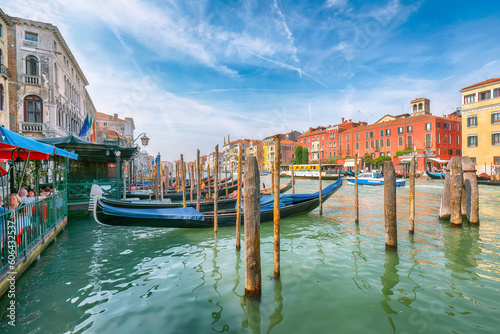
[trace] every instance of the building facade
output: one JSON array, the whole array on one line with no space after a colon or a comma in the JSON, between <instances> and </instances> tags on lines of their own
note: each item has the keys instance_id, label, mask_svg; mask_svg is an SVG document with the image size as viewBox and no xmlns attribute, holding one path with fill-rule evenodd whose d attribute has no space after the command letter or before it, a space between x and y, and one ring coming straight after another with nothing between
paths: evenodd
<instances>
[{"instance_id":1,"label":"building facade","mask_svg":"<svg viewBox=\"0 0 500 334\"><path fill-rule=\"evenodd\" d=\"M9 103L9 81L12 76L9 67L9 58L8 56L9 52L8 33L9 27L12 27L12 23L8 16L0 9L0 125L10 130Z\"/></svg>"},{"instance_id":2,"label":"building facade","mask_svg":"<svg viewBox=\"0 0 500 334\"><path fill-rule=\"evenodd\" d=\"M10 17L13 24L12 31L12 40L15 46L10 52L14 53L16 73L13 75L17 84L16 90L11 92L16 102L16 113L15 121L11 123L18 132L28 137L56 137L79 134L87 116L92 117L93 110L87 110L89 95L85 91L88 81L57 27L51 24L14 17Z\"/></svg>"},{"instance_id":3,"label":"building facade","mask_svg":"<svg viewBox=\"0 0 500 334\"><path fill-rule=\"evenodd\" d=\"M500 167L500 78L494 78L465 87L461 90L462 96L462 132L463 141L462 145L463 155L471 157L476 166L478 173L485 172L491 175L493 167Z\"/></svg>"},{"instance_id":4,"label":"building facade","mask_svg":"<svg viewBox=\"0 0 500 334\"><path fill-rule=\"evenodd\" d=\"M118 117L118 114L110 115L97 111L95 124L96 140L97 143L103 143L130 147L134 139L133 138L135 127L133 118L126 117L122 119Z\"/></svg>"}]
</instances>

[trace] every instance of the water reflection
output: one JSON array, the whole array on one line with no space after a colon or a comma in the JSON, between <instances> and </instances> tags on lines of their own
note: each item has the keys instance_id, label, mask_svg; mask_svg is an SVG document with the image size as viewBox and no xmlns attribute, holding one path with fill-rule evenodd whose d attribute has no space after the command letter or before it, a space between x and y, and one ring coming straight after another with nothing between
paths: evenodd
<instances>
[{"instance_id":1,"label":"water reflection","mask_svg":"<svg viewBox=\"0 0 500 334\"><path fill-rule=\"evenodd\" d=\"M244 302L244 306L246 306L245 313L245 320L242 321L242 328L247 329L253 334L260 334L261 332L260 328L261 322L261 318L260 307L261 301L260 297L248 296L243 297Z\"/></svg>"},{"instance_id":2,"label":"water reflection","mask_svg":"<svg viewBox=\"0 0 500 334\"><path fill-rule=\"evenodd\" d=\"M384 266L385 267L385 271L381 278L381 282L383 286L382 291L384 298L380 304L388 316L388 320L394 332L396 331L395 324L394 326L393 314L397 315L397 312L393 310L389 304L391 300L391 296L394 294L392 290L399 282L399 278L398 271L396 267L399 263L399 256L396 250L388 250L384 253L386 254L386 258Z\"/></svg>"},{"instance_id":3,"label":"water reflection","mask_svg":"<svg viewBox=\"0 0 500 334\"><path fill-rule=\"evenodd\" d=\"M444 256L450 261L444 266L454 272L450 275L455 279L466 280L479 280L475 269L478 264L478 255L481 254L481 248L478 243L479 239L479 229L477 226L463 225L463 228L451 228L447 223L443 223L443 248Z\"/></svg>"},{"instance_id":4,"label":"water reflection","mask_svg":"<svg viewBox=\"0 0 500 334\"><path fill-rule=\"evenodd\" d=\"M274 301L277 305L274 312L270 317L269 320L270 320L270 324L266 333L267 334L269 334L274 327L282 322L283 318L282 312L283 308L282 286L281 277L275 281L275 289L274 287L275 296Z\"/></svg>"},{"instance_id":5,"label":"water reflection","mask_svg":"<svg viewBox=\"0 0 500 334\"><path fill-rule=\"evenodd\" d=\"M410 256L410 260L412 264L408 272L408 279L412 282L414 286L412 290L413 295L413 299L406 296L403 296L398 299L398 303L399 302L404 305L409 307L417 298L417 295L416 290L421 287L420 286L417 282L414 281L412 277L412 273L417 266L418 266L418 262L415 258L415 257L418 253L418 251L415 247L414 234L409 234L408 237L410 245L410 249L409 252Z\"/></svg>"},{"instance_id":6,"label":"water reflection","mask_svg":"<svg viewBox=\"0 0 500 334\"><path fill-rule=\"evenodd\" d=\"M355 232L354 234L356 250L353 250L352 253L354 261L354 270L355 276L352 278L354 282L358 289L362 291L366 290L370 288L370 284L365 280L360 278L358 264L359 260L360 261L366 262L367 260L361 249L361 240L359 224L355 224Z\"/></svg>"}]
</instances>

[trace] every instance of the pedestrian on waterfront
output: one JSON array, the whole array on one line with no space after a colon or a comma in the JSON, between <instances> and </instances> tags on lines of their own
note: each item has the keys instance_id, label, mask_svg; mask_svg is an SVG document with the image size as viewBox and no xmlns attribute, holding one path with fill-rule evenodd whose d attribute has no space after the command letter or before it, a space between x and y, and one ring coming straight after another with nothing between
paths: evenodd
<instances>
[{"instance_id":1,"label":"pedestrian on waterfront","mask_svg":"<svg viewBox=\"0 0 500 334\"><path fill-rule=\"evenodd\" d=\"M36 191L32 189L28 191L28 198L35 198L35 200L41 199L45 199L47 197L43 195L38 196L36 195Z\"/></svg>"},{"instance_id":2,"label":"pedestrian on waterfront","mask_svg":"<svg viewBox=\"0 0 500 334\"><path fill-rule=\"evenodd\" d=\"M21 204L21 199L18 194L14 193L10 193L8 197L8 201L5 204L5 211L13 210L14 209L18 208Z\"/></svg>"},{"instance_id":3,"label":"pedestrian on waterfront","mask_svg":"<svg viewBox=\"0 0 500 334\"><path fill-rule=\"evenodd\" d=\"M20 198L21 202L22 203L26 204L31 203L37 200L33 197L28 197L28 192L24 187L20 189L18 194Z\"/></svg>"}]
</instances>

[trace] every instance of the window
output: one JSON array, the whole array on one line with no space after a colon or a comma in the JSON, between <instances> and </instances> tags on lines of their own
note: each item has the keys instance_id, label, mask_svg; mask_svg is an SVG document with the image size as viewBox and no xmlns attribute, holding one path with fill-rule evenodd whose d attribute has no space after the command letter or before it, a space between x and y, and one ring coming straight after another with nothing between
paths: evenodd
<instances>
[{"instance_id":1,"label":"window","mask_svg":"<svg viewBox=\"0 0 500 334\"><path fill-rule=\"evenodd\" d=\"M453 154L453 150L451 149L450 150L449 148L448 153L451 157Z\"/></svg>"},{"instance_id":2,"label":"window","mask_svg":"<svg viewBox=\"0 0 500 334\"><path fill-rule=\"evenodd\" d=\"M496 133L493 133L492 136L492 145L500 145L500 132Z\"/></svg>"},{"instance_id":3,"label":"window","mask_svg":"<svg viewBox=\"0 0 500 334\"><path fill-rule=\"evenodd\" d=\"M456 131L460 131L460 129L459 124L456 124Z\"/></svg>"},{"instance_id":4,"label":"window","mask_svg":"<svg viewBox=\"0 0 500 334\"><path fill-rule=\"evenodd\" d=\"M369 149L369 142L367 141L365 141L365 149Z\"/></svg>"},{"instance_id":5,"label":"window","mask_svg":"<svg viewBox=\"0 0 500 334\"><path fill-rule=\"evenodd\" d=\"M500 97L500 89L494 89L493 93L493 97L496 98Z\"/></svg>"},{"instance_id":6,"label":"window","mask_svg":"<svg viewBox=\"0 0 500 334\"><path fill-rule=\"evenodd\" d=\"M471 161L475 164L476 164L476 158L474 157L470 157Z\"/></svg>"},{"instance_id":7,"label":"window","mask_svg":"<svg viewBox=\"0 0 500 334\"><path fill-rule=\"evenodd\" d=\"M27 75L38 76L38 58L37 58L33 56L28 56L26 59L26 73Z\"/></svg>"},{"instance_id":8,"label":"window","mask_svg":"<svg viewBox=\"0 0 500 334\"><path fill-rule=\"evenodd\" d=\"M381 151L380 156L384 156L385 154L386 153L382 152Z\"/></svg>"},{"instance_id":9,"label":"window","mask_svg":"<svg viewBox=\"0 0 500 334\"><path fill-rule=\"evenodd\" d=\"M451 144L452 144L452 141L450 133L448 136L448 143Z\"/></svg>"},{"instance_id":10,"label":"window","mask_svg":"<svg viewBox=\"0 0 500 334\"><path fill-rule=\"evenodd\" d=\"M348 143L350 140L350 135L347 135L346 140Z\"/></svg>"},{"instance_id":11,"label":"window","mask_svg":"<svg viewBox=\"0 0 500 334\"><path fill-rule=\"evenodd\" d=\"M339 155L342 155L342 145L339 145Z\"/></svg>"},{"instance_id":12,"label":"window","mask_svg":"<svg viewBox=\"0 0 500 334\"><path fill-rule=\"evenodd\" d=\"M350 144L348 144L350 143L346 144L346 154L349 154L350 152Z\"/></svg>"},{"instance_id":13,"label":"window","mask_svg":"<svg viewBox=\"0 0 500 334\"><path fill-rule=\"evenodd\" d=\"M330 139L334 138L334 132L331 132L330 135Z\"/></svg>"},{"instance_id":14,"label":"window","mask_svg":"<svg viewBox=\"0 0 500 334\"><path fill-rule=\"evenodd\" d=\"M380 130L380 137L383 137L384 135L384 130L382 130L384 129Z\"/></svg>"},{"instance_id":15,"label":"window","mask_svg":"<svg viewBox=\"0 0 500 334\"><path fill-rule=\"evenodd\" d=\"M357 142L359 139L359 133L358 134L357 132L355 137Z\"/></svg>"},{"instance_id":16,"label":"window","mask_svg":"<svg viewBox=\"0 0 500 334\"><path fill-rule=\"evenodd\" d=\"M4 25L0 24L0 38L3 38L3 26Z\"/></svg>"},{"instance_id":17,"label":"window","mask_svg":"<svg viewBox=\"0 0 500 334\"><path fill-rule=\"evenodd\" d=\"M321 135L321 140L324 140L324 135Z\"/></svg>"},{"instance_id":18,"label":"window","mask_svg":"<svg viewBox=\"0 0 500 334\"><path fill-rule=\"evenodd\" d=\"M448 144L448 137L445 133L444 138L444 144Z\"/></svg>"},{"instance_id":19,"label":"window","mask_svg":"<svg viewBox=\"0 0 500 334\"><path fill-rule=\"evenodd\" d=\"M410 149L413 147L412 136L408 136L407 139L407 148Z\"/></svg>"},{"instance_id":20,"label":"window","mask_svg":"<svg viewBox=\"0 0 500 334\"><path fill-rule=\"evenodd\" d=\"M477 125L477 116L470 116L468 117L467 118L467 126L470 127L476 127Z\"/></svg>"},{"instance_id":21,"label":"window","mask_svg":"<svg viewBox=\"0 0 500 334\"><path fill-rule=\"evenodd\" d=\"M440 129L441 127L441 122L438 121L436 125L437 129Z\"/></svg>"},{"instance_id":22,"label":"window","mask_svg":"<svg viewBox=\"0 0 500 334\"><path fill-rule=\"evenodd\" d=\"M430 133L428 133L427 135L426 133L425 140L425 147L431 147L432 145L432 137Z\"/></svg>"},{"instance_id":23,"label":"window","mask_svg":"<svg viewBox=\"0 0 500 334\"><path fill-rule=\"evenodd\" d=\"M38 35L37 33L25 32L25 39L30 41L37 42L38 42Z\"/></svg>"},{"instance_id":24,"label":"window","mask_svg":"<svg viewBox=\"0 0 500 334\"><path fill-rule=\"evenodd\" d=\"M431 131L432 127L432 123L430 122L426 123L425 124L425 131Z\"/></svg>"},{"instance_id":25,"label":"window","mask_svg":"<svg viewBox=\"0 0 500 334\"><path fill-rule=\"evenodd\" d=\"M386 141L386 147L390 147L390 142L391 144L390 138L387 138Z\"/></svg>"},{"instance_id":26,"label":"window","mask_svg":"<svg viewBox=\"0 0 500 334\"><path fill-rule=\"evenodd\" d=\"M372 149L375 148L374 141L372 140L370 144L370 145Z\"/></svg>"},{"instance_id":27,"label":"window","mask_svg":"<svg viewBox=\"0 0 500 334\"><path fill-rule=\"evenodd\" d=\"M494 165L500 165L500 156L495 156L493 157L494 159Z\"/></svg>"},{"instance_id":28,"label":"window","mask_svg":"<svg viewBox=\"0 0 500 334\"><path fill-rule=\"evenodd\" d=\"M410 126L407 126L407 133L412 133L413 126L412 125L408 125Z\"/></svg>"},{"instance_id":29,"label":"window","mask_svg":"<svg viewBox=\"0 0 500 334\"><path fill-rule=\"evenodd\" d=\"M42 100L38 96L30 95L25 98L24 109L25 107L25 122L30 122L39 123L43 122L42 107Z\"/></svg>"},{"instance_id":30,"label":"window","mask_svg":"<svg viewBox=\"0 0 500 334\"><path fill-rule=\"evenodd\" d=\"M500 123L500 113L493 113L491 116L491 123L493 124Z\"/></svg>"},{"instance_id":31,"label":"window","mask_svg":"<svg viewBox=\"0 0 500 334\"><path fill-rule=\"evenodd\" d=\"M477 147L477 135L469 135L467 138L467 146L470 147Z\"/></svg>"},{"instance_id":32,"label":"window","mask_svg":"<svg viewBox=\"0 0 500 334\"><path fill-rule=\"evenodd\" d=\"M386 154L387 156L391 156L391 154L389 150Z\"/></svg>"},{"instance_id":33,"label":"window","mask_svg":"<svg viewBox=\"0 0 500 334\"><path fill-rule=\"evenodd\" d=\"M357 151L358 149L359 151L359 142L356 142L356 147L355 145Z\"/></svg>"},{"instance_id":34,"label":"window","mask_svg":"<svg viewBox=\"0 0 500 334\"><path fill-rule=\"evenodd\" d=\"M398 142L399 146L403 146L403 137L399 137L399 141L398 139L399 143Z\"/></svg>"},{"instance_id":35,"label":"window","mask_svg":"<svg viewBox=\"0 0 500 334\"><path fill-rule=\"evenodd\" d=\"M488 99L492 98L491 97L491 91L483 91L485 92L480 92L478 95L478 100L480 101Z\"/></svg>"},{"instance_id":36,"label":"window","mask_svg":"<svg viewBox=\"0 0 500 334\"><path fill-rule=\"evenodd\" d=\"M386 136L390 136L391 134L391 129L387 129L385 130Z\"/></svg>"},{"instance_id":37,"label":"window","mask_svg":"<svg viewBox=\"0 0 500 334\"><path fill-rule=\"evenodd\" d=\"M381 148L384 147L384 140L382 139L380 139L380 146Z\"/></svg>"},{"instance_id":38,"label":"window","mask_svg":"<svg viewBox=\"0 0 500 334\"><path fill-rule=\"evenodd\" d=\"M471 95L464 96L464 104L472 103L475 102L475 94L471 94Z\"/></svg>"},{"instance_id":39,"label":"window","mask_svg":"<svg viewBox=\"0 0 500 334\"><path fill-rule=\"evenodd\" d=\"M303 143L303 139L301 137L300 141L301 145Z\"/></svg>"},{"instance_id":40,"label":"window","mask_svg":"<svg viewBox=\"0 0 500 334\"><path fill-rule=\"evenodd\" d=\"M374 131L370 131L370 138L374 138Z\"/></svg>"},{"instance_id":41,"label":"window","mask_svg":"<svg viewBox=\"0 0 500 334\"><path fill-rule=\"evenodd\" d=\"M456 141L457 145L460 145L460 137L458 134L456 137Z\"/></svg>"},{"instance_id":42,"label":"window","mask_svg":"<svg viewBox=\"0 0 500 334\"><path fill-rule=\"evenodd\" d=\"M365 139L368 139L369 137L369 136L368 132L365 132Z\"/></svg>"},{"instance_id":43,"label":"window","mask_svg":"<svg viewBox=\"0 0 500 334\"><path fill-rule=\"evenodd\" d=\"M440 135L438 132L437 137L437 143L440 143Z\"/></svg>"},{"instance_id":44,"label":"window","mask_svg":"<svg viewBox=\"0 0 500 334\"><path fill-rule=\"evenodd\" d=\"M457 155L460 156L461 154L461 150L459 149L457 149Z\"/></svg>"},{"instance_id":45,"label":"window","mask_svg":"<svg viewBox=\"0 0 500 334\"><path fill-rule=\"evenodd\" d=\"M339 139L339 143L342 143L342 137L340 135Z\"/></svg>"},{"instance_id":46,"label":"window","mask_svg":"<svg viewBox=\"0 0 500 334\"><path fill-rule=\"evenodd\" d=\"M404 128L402 127L398 127L398 134L403 134L404 130Z\"/></svg>"}]
</instances>

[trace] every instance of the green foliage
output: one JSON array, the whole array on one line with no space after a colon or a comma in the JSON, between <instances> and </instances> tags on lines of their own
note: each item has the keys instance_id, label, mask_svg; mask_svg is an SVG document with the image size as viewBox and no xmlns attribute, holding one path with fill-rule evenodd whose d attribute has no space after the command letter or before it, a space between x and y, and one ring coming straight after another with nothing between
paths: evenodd
<instances>
[{"instance_id":1,"label":"green foliage","mask_svg":"<svg viewBox=\"0 0 500 334\"><path fill-rule=\"evenodd\" d=\"M304 147L300 146L301 145L295 147L295 156L294 161L295 163L300 164L302 162L303 148Z\"/></svg>"},{"instance_id":2,"label":"green foliage","mask_svg":"<svg viewBox=\"0 0 500 334\"><path fill-rule=\"evenodd\" d=\"M336 164L338 159L340 158L338 157L332 157L331 159L330 157L327 161L327 163L332 164Z\"/></svg>"},{"instance_id":3,"label":"green foliage","mask_svg":"<svg viewBox=\"0 0 500 334\"><path fill-rule=\"evenodd\" d=\"M307 147L303 148L303 150L301 160L301 164L308 164L309 162L309 155L308 148Z\"/></svg>"},{"instance_id":4,"label":"green foliage","mask_svg":"<svg viewBox=\"0 0 500 334\"><path fill-rule=\"evenodd\" d=\"M390 161L391 159L391 157L389 156L381 156L373 160L373 165L379 167L384 165L385 161Z\"/></svg>"},{"instance_id":5,"label":"green foliage","mask_svg":"<svg viewBox=\"0 0 500 334\"><path fill-rule=\"evenodd\" d=\"M414 152L416 151L410 148L408 148L403 150L397 151L396 152L394 157L398 157L405 154L413 152Z\"/></svg>"}]
</instances>

